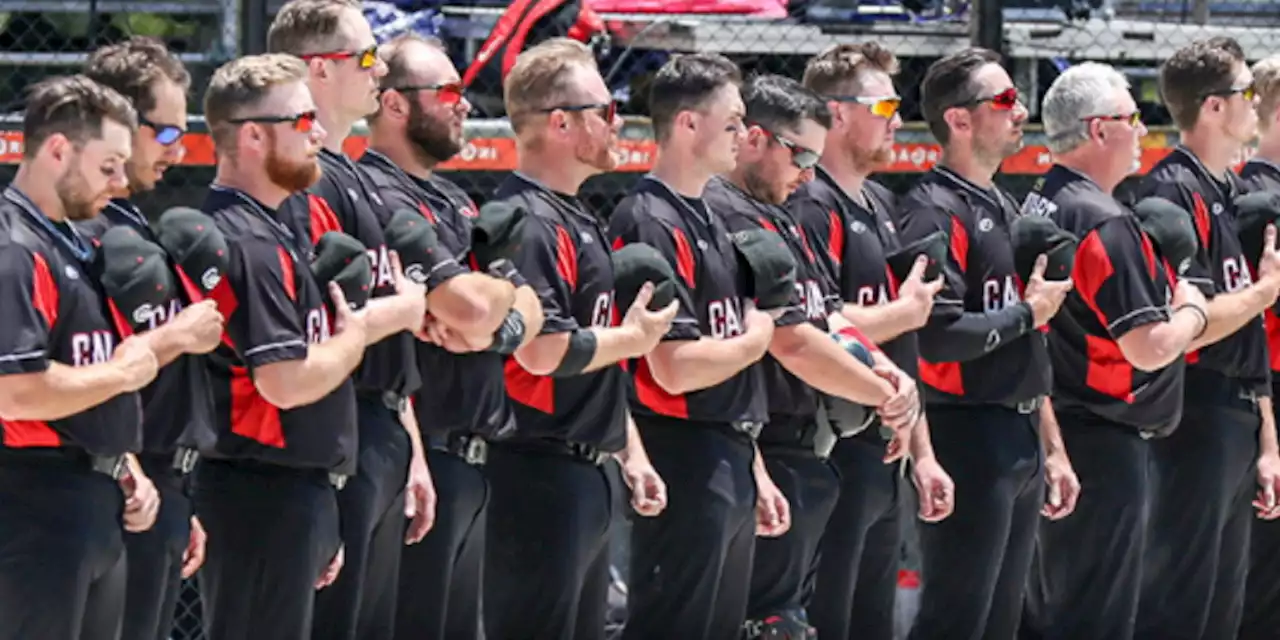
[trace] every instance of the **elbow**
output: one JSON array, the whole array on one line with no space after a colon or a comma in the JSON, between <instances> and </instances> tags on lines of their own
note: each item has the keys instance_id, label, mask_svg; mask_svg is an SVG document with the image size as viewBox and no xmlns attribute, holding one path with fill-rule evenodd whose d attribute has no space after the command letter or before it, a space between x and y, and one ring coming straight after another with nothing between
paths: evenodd
<instances>
[{"instance_id":1,"label":"elbow","mask_svg":"<svg viewBox=\"0 0 1280 640\"><path fill-rule=\"evenodd\" d=\"M261 378L255 380L255 387L259 395L268 403L281 410L292 410L307 404L306 400L300 391L295 390L301 388L297 385L282 384L273 379Z\"/></svg>"},{"instance_id":2,"label":"elbow","mask_svg":"<svg viewBox=\"0 0 1280 640\"><path fill-rule=\"evenodd\" d=\"M681 396L695 390L688 384L689 380L679 373L680 368L662 357L657 357L652 352L646 359L652 379L662 391L672 396Z\"/></svg>"},{"instance_id":3,"label":"elbow","mask_svg":"<svg viewBox=\"0 0 1280 640\"><path fill-rule=\"evenodd\" d=\"M551 376L559 366L564 356L564 349L560 349L558 354L544 340L535 339L531 342L520 348L513 354L518 364L529 373L535 376Z\"/></svg>"},{"instance_id":4,"label":"elbow","mask_svg":"<svg viewBox=\"0 0 1280 640\"><path fill-rule=\"evenodd\" d=\"M1149 345L1138 348L1127 348L1121 347L1121 351L1125 359L1133 368L1145 373L1151 373L1159 370L1174 362L1182 353L1177 350L1159 345Z\"/></svg>"},{"instance_id":5,"label":"elbow","mask_svg":"<svg viewBox=\"0 0 1280 640\"><path fill-rule=\"evenodd\" d=\"M775 328L771 341L768 347L768 353L785 366L790 362L803 358L809 347L809 342L799 329L802 325ZM821 336L825 339L830 339L825 336Z\"/></svg>"},{"instance_id":6,"label":"elbow","mask_svg":"<svg viewBox=\"0 0 1280 640\"><path fill-rule=\"evenodd\" d=\"M505 316L507 309L500 309L496 296L487 295L488 288L475 281L466 282L464 277L458 277L428 293L428 310L447 325L456 330L465 332L470 329L488 327L496 328Z\"/></svg>"}]
</instances>

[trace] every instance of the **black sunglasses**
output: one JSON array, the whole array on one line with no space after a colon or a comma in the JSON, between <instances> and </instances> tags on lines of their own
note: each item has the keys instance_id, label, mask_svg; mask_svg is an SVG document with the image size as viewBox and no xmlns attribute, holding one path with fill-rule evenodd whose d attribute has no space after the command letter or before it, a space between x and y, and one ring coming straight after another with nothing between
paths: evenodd
<instances>
[{"instance_id":1,"label":"black sunglasses","mask_svg":"<svg viewBox=\"0 0 1280 640\"><path fill-rule=\"evenodd\" d=\"M581 112L595 110L602 110L602 116L606 123L612 124L613 120L617 113L617 103L613 101L606 103L599 103L576 105L558 106L536 110L537 113L544 113L548 114L558 110L569 112Z\"/></svg>"},{"instance_id":2,"label":"black sunglasses","mask_svg":"<svg viewBox=\"0 0 1280 640\"><path fill-rule=\"evenodd\" d=\"M807 170L816 167L820 160L820 154L812 150L802 146L756 123L751 123L751 126L756 126L771 137L771 139L791 152L791 158L794 165L801 170Z\"/></svg>"},{"instance_id":3,"label":"black sunglasses","mask_svg":"<svg viewBox=\"0 0 1280 640\"><path fill-rule=\"evenodd\" d=\"M185 129L176 125L160 124L151 121L140 115L138 115L138 125L145 126L153 130L155 139L160 144L164 146L169 146L179 141L185 133Z\"/></svg>"}]
</instances>

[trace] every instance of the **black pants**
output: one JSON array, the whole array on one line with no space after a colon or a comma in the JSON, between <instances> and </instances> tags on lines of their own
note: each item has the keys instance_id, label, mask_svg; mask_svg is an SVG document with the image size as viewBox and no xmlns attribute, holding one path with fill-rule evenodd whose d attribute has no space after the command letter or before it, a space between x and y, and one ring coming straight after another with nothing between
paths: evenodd
<instances>
[{"instance_id":1,"label":"black pants","mask_svg":"<svg viewBox=\"0 0 1280 640\"><path fill-rule=\"evenodd\" d=\"M295 469L259 463L202 459L194 472L193 504L208 535L205 563L200 575L206 640L311 640L317 580L339 550L340 540L336 491L326 471Z\"/></svg>"},{"instance_id":2,"label":"black pants","mask_svg":"<svg viewBox=\"0 0 1280 640\"><path fill-rule=\"evenodd\" d=\"M922 580L920 608L910 636L913 640L1007 640L1015 637L1019 625L1044 495L1043 463L1038 434L1038 415L1026 415L1000 406L960 407L931 405L928 409L934 449L940 465L951 474L956 486L955 512L939 523L919 523Z\"/></svg>"},{"instance_id":3,"label":"black pants","mask_svg":"<svg viewBox=\"0 0 1280 640\"><path fill-rule=\"evenodd\" d=\"M902 552L902 528L899 504L900 465L883 463L885 444L874 425L870 429L850 438L841 439L833 449L831 459L840 477L840 493L821 542L813 594L808 608L810 624L817 629L819 637L837 640L893 640L897 578Z\"/></svg>"},{"instance_id":4,"label":"black pants","mask_svg":"<svg viewBox=\"0 0 1280 640\"><path fill-rule=\"evenodd\" d=\"M1251 524L1250 555L1250 564L1248 572L1243 616L1239 634L1239 640L1272 640L1280 629L1280 521L1267 521L1255 518ZM1273 399L1280 396L1280 381L1273 384Z\"/></svg>"},{"instance_id":5,"label":"black pants","mask_svg":"<svg viewBox=\"0 0 1280 640\"><path fill-rule=\"evenodd\" d=\"M192 507L181 475L174 467L174 455L138 456L144 471L156 486L161 501L155 524L145 532L123 534L127 553L127 585L122 639L127 640L168 640L173 629L176 604L181 585L181 572L184 553L190 538Z\"/></svg>"},{"instance_id":6,"label":"black pants","mask_svg":"<svg viewBox=\"0 0 1280 640\"><path fill-rule=\"evenodd\" d=\"M812 451L761 444L760 449L770 476L789 502L792 521L790 529L782 536L775 538L758 538L755 546L747 615L748 620L761 621L773 615L792 614L807 620L805 609L812 591L819 545L840 491L839 477L830 463L815 456Z\"/></svg>"},{"instance_id":7,"label":"black pants","mask_svg":"<svg viewBox=\"0 0 1280 640\"><path fill-rule=\"evenodd\" d=\"M1234 638L1241 624L1253 512L1251 502L1256 490L1256 464L1260 418L1255 406L1240 400L1231 405L1205 402L1194 394L1189 383L1183 418L1173 435L1153 442L1156 490L1149 534L1145 573L1135 637L1165 640Z\"/></svg>"},{"instance_id":8,"label":"black pants","mask_svg":"<svg viewBox=\"0 0 1280 640\"><path fill-rule=\"evenodd\" d=\"M481 637L480 602L483 574L485 514L490 492L482 469L450 453L430 449L427 454L438 499L434 527L420 543L404 548L401 558L395 636L396 640L473 640Z\"/></svg>"},{"instance_id":9,"label":"black pants","mask_svg":"<svg viewBox=\"0 0 1280 640\"><path fill-rule=\"evenodd\" d=\"M114 640L120 637L126 577L126 569L122 530L123 497L118 483L107 476L90 470L89 464L47 463L11 463L7 460L0 463L0 640Z\"/></svg>"},{"instance_id":10,"label":"black pants","mask_svg":"<svg viewBox=\"0 0 1280 640\"><path fill-rule=\"evenodd\" d=\"M334 584L317 593L313 638L317 640L390 640L393 635L401 555L405 530L404 505L408 466L412 453L411 443L396 414L379 401L373 402L362 398L358 404L359 445L358 471L338 494L341 536L344 547L344 565Z\"/></svg>"},{"instance_id":11,"label":"black pants","mask_svg":"<svg viewBox=\"0 0 1280 640\"><path fill-rule=\"evenodd\" d=\"M668 506L659 516L633 520L629 596L629 617L622 637L627 640L649 640L661 638L697 638L701 640L739 639L745 621L755 537L754 507L756 491L751 465L755 453L748 436L732 433L728 425L703 424L638 416L636 420L653 465L668 487Z\"/></svg>"},{"instance_id":12,"label":"black pants","mask_svg":"<svg viewBox=\"0 0 1280 640\"><path fill-rule=\"evenodd\" d=\"M1058 413L1065 448L1083 488L1074 513L1059 521L1041 520L1037 551L1028 590L1027 611L1022 639L1071 640L1079 638L1126 640L1133 638L1144 569L1143 564L1151 504L1150 472L1152 441L1143 439L1135 429L1085 414Z\"/></svg>"},{"instance_id":13,"label":"black pants","mask_svg":"<svg viewBox=\"0 0 1280 640\"><path fill-rule=\"evenodd\" d=\"M493 444L485 469L492 497L487 519L484 595L485 632L488 638L554 640L604 640L609 573L609 542L617 495L605 468L570 455L524 449L517 445Z\"/></svg>"}]
</instances>

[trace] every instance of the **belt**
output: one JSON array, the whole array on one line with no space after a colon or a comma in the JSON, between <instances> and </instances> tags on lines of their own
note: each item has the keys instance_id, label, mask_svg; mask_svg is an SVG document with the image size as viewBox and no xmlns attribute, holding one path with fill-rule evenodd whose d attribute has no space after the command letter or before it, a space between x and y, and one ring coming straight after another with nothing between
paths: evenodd
<instances>
[{"instance_id":1,"label":"belt","mask_svg":"<svg viewBox=\"0 0 1280 640\"><path fill-rule=\"evenodd\" d=\"M117 481L124 475L127 467L124 455L107 456L93 455L81 449L57 448L8 448L0 447L0 466L10 463L14 466L26 466L37 467L45 465L63 465L71 467L86 468L105 475Z\"/></svg>"},{"instance_id":2,"label":"belt","mask_svg":"<svg viewBox=\"0 0 1280 640\"><path fill-rule=\"evenodd\" d=\"M337 490L340 491L346 486L349 476L337 473L330 472L328 476L330 484Z\"/></svg>"},{"instance_id":3,"label":"belt","mask_svg":"<svg viewBox=\"0 0 1280 640\"><path fill-rule=\"evenodd\" d=\"M1028 415L1037 413L1044 403L1044 396L1037 396L1033 398L1014 403L1001 403L1001 406L1012 409L1021 414Z\"/></svg>"},{"instance_id":4,"label":"belt","mask_svg":"<svg viewBox=\"0 0 1280 640\"><path fill-rule=\"evenodd\" d=\"M227 458L207 458L202 458L201 466L207 464L224 468L235 469L252 470L271 474L288 475L304 475L320 473L324 473L329 484L339 491L345 487L351 476L334 472L327 472L322 469L293 467L250 458L231 459Z\"/></svg>"},{"instance_id":5,"label":"belt","mask_svg":"<svg viewBox=\"0 0 1280 640\"><path fill-rule=\"evenodd\" d=\"M534 440L504 441L498 444L499 447L530 453L542 453L562 456L577 460L586 462L595 466L602 466L612 455L593 446L581 443L547 439Z\"/></svg>"},{"instance_id":6,"label":"belt","mask_svg":"<svg viewBox=\"0 0 1280 640\"><path fill-rule=\"evenodd\" d=\"M761 431L757 441L761 448L771 453L790 453L826 459L834 446L835 440L827 437L819 444L819 426L812 418L807 421L789 420L775 422L771 421L770 425Z\"/></svg>"},{"instance_id":7,"label":"belt","mask_svg":"<svg viewBox=\"0 0 1280 640\"><path fill-rule=\"evenodd\" d=\"M734 431L747 435L754 440L758 438L765 424L763 421L758 421L745 420L741 421L730 422L730 425Z\"/></svg>"},{"instance_id":8,"label":"belt","mask_svg":"<svg viewBox=\"0 0 1280 640\"><path fill-rule=\"evenodd\" d=\"M399 414L407 405L407 397L390 391L361 391L357 393L358 399L370 402L378 403L389 410Z\"/></svg>"},{"instance_id":9,"label":"belt","mask_svg":"<svg viewBox=\"0 0 1280 640\"><path fill-rule=\"evenodd\" d=\"M123 455L119 456L96 456L90 456L92 470L106 475L114 480L118 480L123 476L126 469L125 457Z\"/></svg>"},{"instance_id":10,"label":"belt","mask_svg":"<svg viewBox=\"0 0 1280 640\"><path fill-rule=\"evenodd\" d=\"M467 464L475 466L483 466L487 460L488 450L488 444L481 436L468 433L454 433L447 436L427 435L429 448L456 456L463 459Z\"/></svg>"},{"instance_id":11,"label":"belt","mask_svg":"<svg viewBox=\"0 0 1280 640\"><path fill-rule=\"evenodd\" d=\"M175 452L173 460L173 468L181 475L188 475L194 468L199 459L199 454L197 450L185 447L179 447Z\"/></svg>"}]
</instances>

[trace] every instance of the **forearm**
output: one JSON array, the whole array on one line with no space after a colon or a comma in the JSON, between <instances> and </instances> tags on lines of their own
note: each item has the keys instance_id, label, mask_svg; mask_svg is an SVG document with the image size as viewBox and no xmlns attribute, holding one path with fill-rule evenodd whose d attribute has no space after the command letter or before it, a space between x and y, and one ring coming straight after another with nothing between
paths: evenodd
<instances>
[{"instance_id":1,"label":"forearm","mask_svg":"<svg viewBox=\"0 0 1280 640\"><path fill-rule=\"evenodd\" d=\"M511 282L481 273L466 273L449 279L427 293L428 312L451 330L472 339L485 339L498 330L515 301L516 288Z\"/></svg>"},{"instance_id":2,"label":"forearm","mask_svg":"<svg viewBox=\"0 0 1280 640\"><path fill-rule=\"evenodd\" d=\"M425 450L422 440L420 430L413 407L412 402L405 402L399 413L400 422L406 432L411 444L411 455L415 458L421 458L425 456Z\"/></svg>"},{"instance_id":3,"label":"forearm","mask_svg":"<svg viewBox=\"0 0 1280 640\"><path fill-rule=\"evenodd\" d=\"M770 352L781 365L803 382L827 394L837 396L856 403L871 406L879 406L888 401L894 392L893 386L865 365L859 362L827 334L811 324L805 323L796 326L779 328L775 330Z\"/></svg>"},{"instance_id":4,"label":"forearm","mask_svg":"<svg viewBox=\"0 0 1280 640\"><path fill-rule=\"evenodd\" d=\"M1027 303L1021 302L992 313L976 313L966 312L953 319L938 318L931 321L918 332L921 356L932 362L965 362L981 357L1000 345L1010 342L1034 330L1031 308ZM995 341L991 340L993 333L1000 338Z\"/></svg>"},{"instance_id":5,"label":"forearm","mask_svg":"<svg viewBox=\"0 0 1280 640\"><path fill-rule=\"evenodd\" d=\"M112 362L76 367L50 361L46 370L38 373L18 374L0 378L0 418L7 420L53 421L66 418L103 403L127 391L129 381L123 372Z\"/></svg>"},{"instance_id":6,"label":"forearm","mask_svg":"<svg viewBox=\"0 0 1280 640\"><path fill-rule=\"evenodd\" d=\"M1133 336L1126 334L1117 340L1127 360L1137 369L1150 372L1163 368L1180 359L1189 348L1196 336L1204 327L1200 315L1189 307L1173 314L1168 321L1149 324L1130 330Z\"/></svg>"},{"instance_id":7,"label":"forearm","mask_svg":"<svg viewBox=\"0 0 1280 640\"><path fill-rule=\"evenodd\" d=\"M912 309L904 299L898 299L887 304L875 306L862 306L846 302L841 309L841 315L858 328L870 339L877 344L885 343L918 328Z\"/></svg>"},{"instance_id":8,"label":"forearm","mask_svg":"<svg viewBox=\"0 0 1280 640\"><path fill-rule=\"evenodd\" d=\"M1261 414L1261 428L1259 434L1259 442L1260 454L1264 455L1280 453L1280 444L1277 439L1276 423L1273 406L1273 398L1269 396L1259 396L1258 401L1258 407Z\"/></svg>"},{"instance_id":9,"label":"forearm","mask_svg":"<svg viewBox=\"0 0 1280 640\"><path fill-rule=\"evenodd\" d=\"M1052 407L1051 398L1045 397L1039 413L1040 421L1039 432L1041 443L1046 456L1061 452L1065 450L1058 421Z\"/></svg>"},{"instance_id":10,"label":"forearm","mask_svg":"<svg viewBox=\"0 0 1280 640\"><path fill-rule=\"evenodd\" d=\"M254 375L259 392L267 401L281 409L290 409L314 403L329 394L349 377L362 358L366 343L361 333L348 331L341 333L322 343L309 346L306 359L263 365Z\"/></svg>"},{"instance_id":11,"label":"forearm","mask_svg":"<svg viewBox=\"0 0 1280 640\"><path fill-rule=\"evenodd\" d=\"M772 481L757 443L753 443L754 455L752 463L752 468L753 476L757 485Z\"/></svg>"},{"instance_id":12,"label":"forearm","mask_svg":"<svg viewBox=\"0 0 1280 640\"><path fill-rule=\"evenodd\" d=\"M1246 324L1258 316L1275 301L1275 295L1271 288L1258 283L1241 291L1216 295L1207 305L1208 325L1202 335L1192 343L1192 350L1216 343L1236 332Z\"/></svg>"},{"instance_id":13,"label":"forearm","mask_svg":"<svg viewBox=\"0 0 1280 640\"><path fill-rule=\"evenodd\" d=\"M922 416L915 426L911 435L909 446L909 455L914 460L921 460L934 457L934 451L932 447L930 429L928 423L927 416Z\"/></svg>"},{"instance_id":14,"label":"forearm","mask_svg":"<svg viewBox=\"0 0 1280 640\"><path fill-rule=\"evenodd\" d=\"M156 356L159 367L163 367L171 363L185 353L187 336L183 334L181 328L173 323L169 323L158 327L141 335Z\"/></svg>"},{"instance_id":15,"label":"forearm","mask_svg":"<svg viewBox=\"0 0 1280 640\"><path fill-rule=\"evenodd\" d=\"M366 308L366 344L374 344L393 334L412 329L422 322L422 318L415 318L410 316L410 312L414 309L413 301L401 296L397 295L373 299L368 302Z\"/></svg>"},{"instance_id":16,"label":"forearm","mask_svg":"<svg viewBox=\"0 0 1280 640\"><path fill-rule=\"evenodd\" d=\"M748 333L734 338L718 339L703 337L696 340L662 342L648 358L651 370L655 375L655 379L668 393L679 395L717 385L727 380L755 362L764 354L756 346Z\"/></svg>"},{"instance_id":17,"label":"forearm","mask_svg":"<svg viewBox=\"0 0 1280 640\"><path fill-rule=\"evenodd\" d=\"M644 462L648 461L647 455L637 427L629 411L626 411L626 444L624 450L613 455L620 465Z\"/></svg>"}]
</instances>

